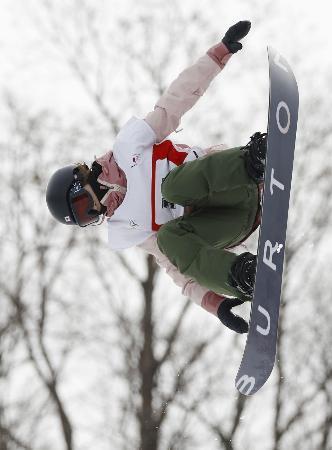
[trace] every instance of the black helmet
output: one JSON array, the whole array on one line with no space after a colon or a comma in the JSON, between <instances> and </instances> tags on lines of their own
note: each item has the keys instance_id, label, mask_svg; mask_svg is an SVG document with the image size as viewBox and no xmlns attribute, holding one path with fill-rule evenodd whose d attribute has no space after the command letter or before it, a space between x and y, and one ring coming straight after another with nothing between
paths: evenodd
<instances>
[{"instance_id":1,"label":"black helmet","mask_svg":"<svg viewBox=\"0 0 332 450\"><path fill-rule=\"evenodd\" d=\"M54 173L49 181L46 192L46 201L50 212L56 220L64 224L73 225L77 224L70 207L69 198L69 191L75 180L74 175L74 171L77 166L73 165L69 165L58 170Z\"/></svg>"},{"instance_id":2,"label":"black helmet","mask_svg":"<svg viewBox=\"0 0 332 450\"><path fill-rule=\"evenodd\" d=\"M46 194L46 201L49 209L54 218L63 224L74 225L78 225L84 227L99 221L99 215L103 213L106 208L102 207L100 211L94 209L94 200L92 194L84 187L86 183L93 183L93 178L92 173L86 164L78 165L70 165L56 171L51 178L48 184ZM88 172L85 176L81 173L81 169Z\"/></svg>"}]
</instances>

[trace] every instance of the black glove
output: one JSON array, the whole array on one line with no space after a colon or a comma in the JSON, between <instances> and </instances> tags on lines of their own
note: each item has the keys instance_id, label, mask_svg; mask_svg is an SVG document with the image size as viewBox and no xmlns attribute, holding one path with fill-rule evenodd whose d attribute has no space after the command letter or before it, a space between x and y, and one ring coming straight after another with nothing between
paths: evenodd
<instances>
[{"instance_id":1,"label":"black glove","mask_svg":"<svg viewBox=\"0 0 332 450\"><path fill-rule=\"evenodd\" d=\"M243 318L235 314L230 310L234 307L240 305L244 303L244 301L237 299L226 298L220 305L217 312L218 317L223 324L230 329L240 334L248 332L248 324Z\"/></svg>"},{"instance_id":2,"label":"black glove","mask_svg":"<svg viewBox=\"0 0 332 450\"><path fill-rule=\"evenodd\" d=\"M222 41L226 46L231 53L235 53L242 49L242 44L238 41L244 38L248 33L251 27L251 21L240 21L229 28L222 40Z\"/></svg>"}]
</instances>

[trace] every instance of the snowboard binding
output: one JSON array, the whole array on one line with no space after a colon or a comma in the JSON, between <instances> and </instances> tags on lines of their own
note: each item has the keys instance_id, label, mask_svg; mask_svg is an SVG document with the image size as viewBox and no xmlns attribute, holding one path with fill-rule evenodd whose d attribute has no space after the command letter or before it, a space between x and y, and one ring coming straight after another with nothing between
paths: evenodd
<instances>
[{"instance_id":1,"label":"snowboard binding","mask_svg":"<svg viewBox=\"0 0 332 450\"><path fill-rule=\"evenodd\" d=\"M249 252L245 252L238 256L232 266L230 270L228 281L230 285L238 290L246 297L251 300L253 296L255 282L257 262L257 256Z\"/></svg>"},{"instance_id":2,"label":"snowboard binding","mask_svg":"<svg viewBox=\"0 0 332 450\"><path fill-rule=\"evenodd\" d=\"M244 152L244 157L246 169L249 176L258 184L264 181L265 162L267 147L267 133L256 132L251 136L248 144L242 148Z\"/></svg>"}]
</instances>

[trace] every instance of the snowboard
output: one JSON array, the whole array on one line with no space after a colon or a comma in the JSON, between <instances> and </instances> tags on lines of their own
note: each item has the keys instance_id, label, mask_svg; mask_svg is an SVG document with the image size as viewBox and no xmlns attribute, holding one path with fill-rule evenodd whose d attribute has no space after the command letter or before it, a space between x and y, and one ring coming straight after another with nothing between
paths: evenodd
<instances>
[{"instance_id":1,"label":"snowboard","mask_svg":"<svg viewBox=\"0 0 332 450\"><path fill-rule=\"evenodd\" d=\"M285 59L275 50L269 47L268 52L270 84L267 147L267 152L262 207L262 215L257 256L257 271L251 310L249 328L246 344L241 364L236 377L235 385L239 392L245 395L251 395L257 392L264 384L271 374L275 361L277 341L278 324L285 246L288 213L297 125L299 98L297 83L291 68Z\"/></svg>"}]
</instances>

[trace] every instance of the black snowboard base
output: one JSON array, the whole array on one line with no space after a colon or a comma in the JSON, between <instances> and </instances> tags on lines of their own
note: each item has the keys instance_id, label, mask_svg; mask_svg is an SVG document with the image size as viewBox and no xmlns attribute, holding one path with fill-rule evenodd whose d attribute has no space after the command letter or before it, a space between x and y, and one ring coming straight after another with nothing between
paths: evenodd
<instances>
[{"instance_id":1,"label":"black snowboard base","mask_svg":"<svg viewBox=\"0 0 332 450\"><path fill-rule=\"evenodd\" d=\"M293 72L286 60L276 51L269 46L268 50L269 62L270 87L267 152L261 224L258 248L257 268L254 294L252 304L248 336L241 364L235 380L236 387L243 395L252 395L260 389L271 374L275 361L281 289L286 240L286 233L296 135L299 99L298 87Z\"/></svg>"}]
</instances>

